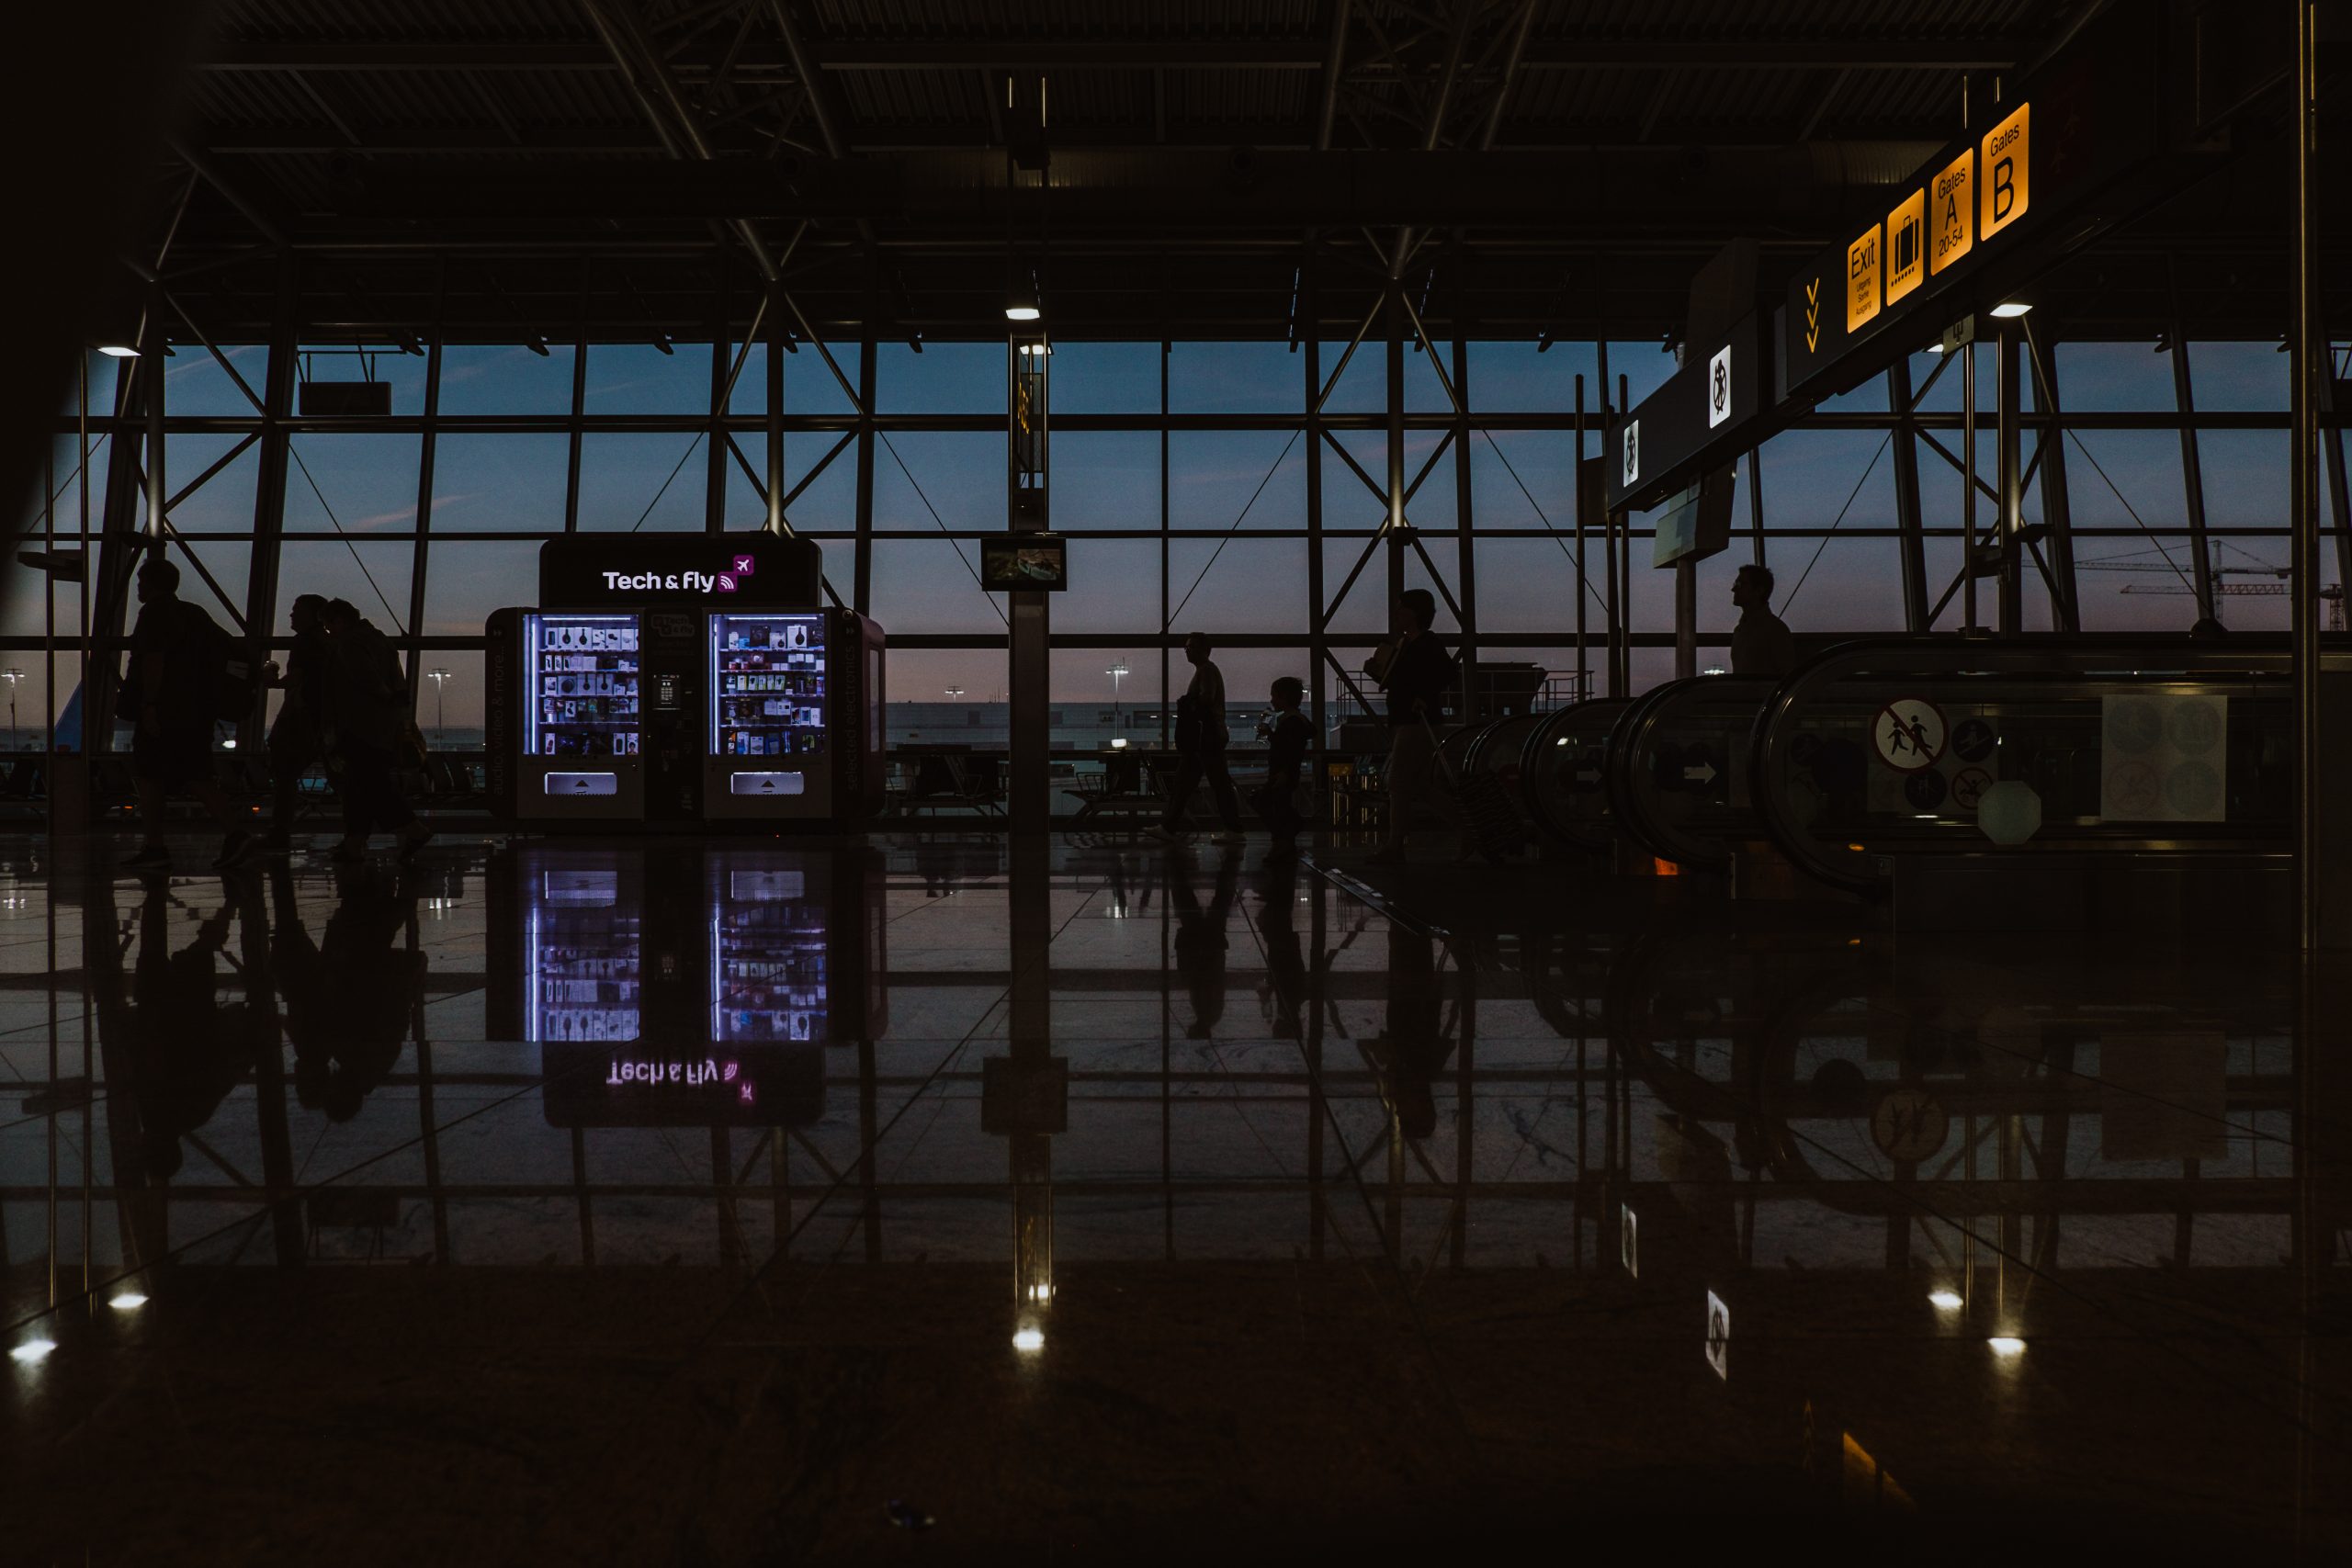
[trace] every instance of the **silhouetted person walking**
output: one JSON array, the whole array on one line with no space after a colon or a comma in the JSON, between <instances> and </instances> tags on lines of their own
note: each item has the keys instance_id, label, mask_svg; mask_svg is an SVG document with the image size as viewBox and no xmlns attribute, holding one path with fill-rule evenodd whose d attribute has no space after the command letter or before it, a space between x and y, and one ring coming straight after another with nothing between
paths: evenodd
<instances>
[{"instance_id":1,"label":"silhouetted person walking","mask_svg":"<svg viewBox=\"0 0 2352 1568\"><path fill-rule=\"evenodd\" d=\"M1311 726L1300 710L1305 687L1297 678L1285 676L1273 681L1270 696L1272 714L1259 728L1268 744L1266 778L1253 799L1273 835L1269 860L1294 854L1295 836L1304 823L1295 802L1312 734Z\"/></svg>"},{"instance_id":2,"label":"silhouetted person walking","mask_svg":"<svg viewBox=\"0 0 2352 1568\"><path fill-rule=\"evenodd\" d=\"M1178 830L1193 790L1206 779L1224 829L1219 841L1229 843L1244 842L1237 792L1227 768L1225 754L1228 738L1225 684L1221 671L1210 658L1211 643L1205 635L1195 632L1186 637L1183 652L1193 667L1193 678L1178 704L1174 742L1181 761L1163 820L1151 831L1170 844L1181 841Z\"/></svg>"},{"instance_id":3,"label":"silhouetted person walking","mask_svg":"<svg viewBox=\"0 0 2352 1568\"><path fill-rule=\"evenodd\" d=\"M397 776L397 753L407 728L406 684L390 642L345 600L330 601L325 613L331 661L328 748L341 761L345 834L334 852L334 859L347 863L363 858L372 831L397 832L404 857L432 836L407 804Z\"/></svg>"},{"instance_id":4,"label":"silhouetted person walking","mask_svg":"<svg viewBox=\"0 0 2352 1568\"><path fill-rule=\"evenodd\" d=\"M1779 676L1788 674L1797 661L1793 634L1770 607L1776 580L1770 570L1760 565L1751 564L1741 568L1734 579L1733 604L1743 612L1731 637L1730 658L1732 673L1738 676Z\"/></svg>"},{"instance_id":5,"label":"silhouetted person walking","mask_svg":"<svg viewBox=\"0 0 2352 1568\"><path fill-rule=\"evenodd\" d=\"M317 594L303 594L293 602L288 618L295 637L284 671L266 667L271 682L284 691L285 700L267 737L273 787L273 813L265 845L270 853L282 853L288 848L290 827L299 809L300 781L310 766L322 756L322 733L329 702L329 651L324 618L327 601Z\"/></svg>"},{"instance_id":6,"label":"silhouetted person walking","mask_svg":"<svg viewBox=\"0 0 2352 1568\"><path fill-rule=\"evenodd\" d=\"M1387 695L1391 749L1383 780L1387 800L1382 848L1368 859L1374 864L1403 863L1410 821L1417 808L1431 799L1430 783L1438 749L1433 726L1456 674L1456 663L1431 629L1437 606L1432 592L1416 588L1400 595L1396 638L1366 662L1366 670L1382 684Z\"/></svg>"},{"instance_id":7,"label":"silhouetted person walking","mask_svg":"<svg viewBox=\"0 0 2352 1568\"><path fill-rule=\"evenodd\" d=\"M242 862L253 851L253 837L238 824L212 773L211 743L218 683L228 637L202 609L178 598L179 569L158 555L140 566L135 581L141 610L131 635L131 658L117 715L135 722L132 759L143 830L142 847L125 864L144 871L169 871L171 861L163 839L165 800L172 793L186 793L198 800L225 832L222 848L213 865L225 870Z\"/></svg>"}]
</instances>

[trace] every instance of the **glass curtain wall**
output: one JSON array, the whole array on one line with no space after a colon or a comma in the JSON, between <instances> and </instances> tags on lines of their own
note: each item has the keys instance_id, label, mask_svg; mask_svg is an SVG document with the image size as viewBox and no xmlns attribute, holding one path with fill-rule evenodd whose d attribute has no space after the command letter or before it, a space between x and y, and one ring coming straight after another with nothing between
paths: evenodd
<instances>
[{"instance_id":1,"label":"glass curtain wall","mask_svg":"<svg viewBox=\"0 0 2352 1568\"><path fill-rule=\"evenodd\" d=\"M17 746L38 746L52 714L72 736L85 597L101 664L120 649L103 589L108 544L137 541L156 484L187 593L223 623L284 631L298 593L347 598L396 641L413 672L420 728L447 750L481 744L484 618L535 596L537 544L552 534L750 530L764 525L767 433L781 426L787 519L824 546L829 593L886 626L893 744L1001 742L1007 675L1003 605L977 582L978 539L1005 526L1003 344L861 340L853 327L824 346L800 342L771 378L763 344L684 340L485 342L453 331L397 346L360 346L297 330L278 347L174 337L163 364L162 476L148 475L147 361L90 357L86 420L78 382L61 411L46 473L24 507L27 548L74 548L86 513L96 557L87 585L17 565L0 622ZM1438 592L1442 624L1487 662L1534 667L1555 699L1600 677L1610 601L1599 522L1577 536L1574 458L1599 455L1606 401L1638 400L1675 367L1657 344L1440 340L1435 353L1382 343L1060 343L1053 355L1052 524L1069 539L1072 590L1053 603L1057 733L1075 745L1159 742L1184 682L1183 636L1210 635L1237 709L1254 708L1276 676L1299 676L1327 716L1357 698L1355 671L1386 624L1392 553L1380 545L1392 426L1400 433L1409 534L1396 584ZM2222 620L2246 630L2285 626L2287 361L2272 343L2020 343L2024 513L2040 544L2025 572L2028 627L2187 629L2200 558ZM1962 477L1959 367L1925 355L1832 400L1740 460L1733 547L1698 568L1702 667L1722 663L1734 570L1757 558L1774 569L1780 611L1801 634L1957 626ZM1651 518L1632 518L1626 604L1637 689L1671 672L1672 574L1651 569ZM1978 527L1993 515L1995 349L1979 344ZM318 384L375 381L377 402L330 401Z\"/></svg>"}]
</instances>

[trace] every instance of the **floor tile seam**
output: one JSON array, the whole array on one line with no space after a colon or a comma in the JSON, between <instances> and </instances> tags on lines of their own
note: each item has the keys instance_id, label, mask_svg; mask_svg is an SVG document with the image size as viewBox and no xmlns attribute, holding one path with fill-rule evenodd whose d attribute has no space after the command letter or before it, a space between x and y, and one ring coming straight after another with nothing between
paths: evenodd
<instances>
[{"instance_id":1,"label":"floor tile seam","mask_svg":"<svg viewBox=\"0 0 2352 1568\"><path fill-rule=\"evenodd\" d=\"M427 1134L420 1130L400 1142L314 1183L294 1185L280 1200L266 1201L258 1210L170 1248L164 1255L95 1285L91 1292L177 1258L194 1247L204 1246L243 1226L258 1224L281 1205L300 1201L341 1183L356 1173L425 1143ZM434 1135L480 1117L536 1090L542 1091L552 1079L542 1078L487 1102L434 1129ZM12 1333L68 1305L62 1301L28 1316L0 1326L0 1333Z\"/></svg>"}]
</instances>

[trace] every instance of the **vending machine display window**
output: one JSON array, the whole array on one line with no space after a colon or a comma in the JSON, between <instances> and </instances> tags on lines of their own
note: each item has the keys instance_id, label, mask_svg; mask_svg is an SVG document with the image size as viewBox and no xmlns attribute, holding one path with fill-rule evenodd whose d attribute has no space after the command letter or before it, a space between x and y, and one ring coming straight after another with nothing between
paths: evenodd
<instances>
[{"instance_id":1,"label":"vending machine display window","mask_svg":"<svg viewBox=\"0 0 2352 1568\"><path fill-rule=\"evenodd\" d=\"M639 1036L641 1004L640 915L634 902L623 908L617 872L605 870L544 869L528 906L526 948L528 975L525 1025L528 1043L630 1041Z\"/></svg>"},{"instance_id":2,"label":"vending machine display window","mask_svg":"<svg viewBox=\"0 0 2352 1568\"><path fill-rule=\"evenodd\" d=\"M632 756L639 752L641 717L639 619L635 615L538 613L525 617L525 660L528 687L524 706L526 754L544 759Z\"/></svg>"},{"instance_id":3,"label":"vending machine display window","mask_svg":"<svg viewBox=\"0 0 2352 1568\"><path fill-rule=\"evenodd\" d=\"M808 899L801 870L750 870L729 868L723 896L714 900L710 935L713 1041L725 1043L809 1043L828 1038L827 986L828 912L824 904Z\"/></svg>"},{"instance_id":4,"label":"vending machine display window","mask_svg":"<svg viewBox=\"0 0 2352 1568\"><path fill-rule=\"evenodd\" d=\"M719 615L709 616L711 653L709 754L720 757L817 757L826 753L829 712L826 668L826 618L820 614Z\"/></svg>"}]
</instances>

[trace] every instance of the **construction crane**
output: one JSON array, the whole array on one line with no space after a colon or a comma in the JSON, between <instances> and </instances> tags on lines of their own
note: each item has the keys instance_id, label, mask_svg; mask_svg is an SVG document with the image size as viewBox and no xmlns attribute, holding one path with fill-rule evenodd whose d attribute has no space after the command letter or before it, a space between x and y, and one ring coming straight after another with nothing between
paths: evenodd
<instances>
[{"instance_id":1,"label":"construction crane","mask_svg":"<svg viewBox=\"0 0 2352 1568\"><path fill-rule=\"evenodd\" d=\"M2284 582L2266 581L2250 583L2216 582L2212 589L2216 596L2287 596L2291 589ZM2318 591L2318 597L2328 605L2328 629L2333 631L2346 630L2344 587L2339 584L2326 584ZM2154 587L2128 583L2120 592L2128 594L2187 597L2192 596L2189 589L2183 587Z\"/></svg>"}]
</instances>

